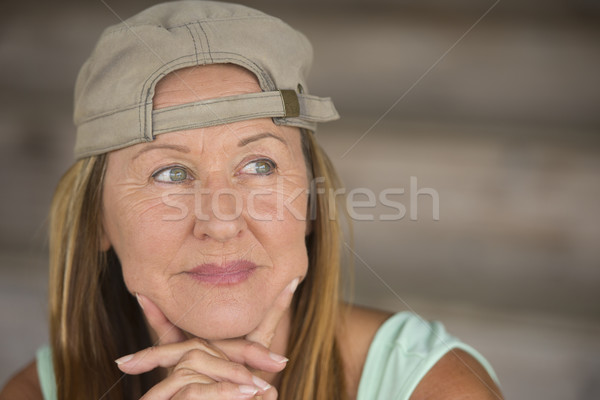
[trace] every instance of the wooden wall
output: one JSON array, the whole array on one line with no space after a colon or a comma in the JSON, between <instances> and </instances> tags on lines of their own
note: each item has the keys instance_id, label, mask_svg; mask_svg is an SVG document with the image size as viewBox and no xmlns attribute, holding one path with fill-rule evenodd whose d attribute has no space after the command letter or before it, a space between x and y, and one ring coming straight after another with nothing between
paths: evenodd
<instances>
[{"instance_id":1,"label":"wooden wall","mask_svg":"<svg viewBox=\"0 0 600 400\"><path fill-rule=\"evenodd\" d=\"M411 308L429 318L440 318L457 334L479 347L498 369L507 398L585 399L599 396L600 316L600 73L600 30L598 5L589 1L384 1L335 1L275 2L243 2L281 17L310 37L316 53L309 89L315 94L333 97L343 119L321 127L318 136L349 188L367 188L375 193L387 188L405 188L405 194L393 198L410 208L410 176L417 178L418 188L433 188L440 196L440 219L433 221L431 196L418 196L418 220L379 221L377 217L394 210L380 205L373 210L375 221L355 221L356 302L396 310ZM71 121L72 93L76 73L103 28L119 20L102 2L34 2L5 3L0 22L0 217L0 314L5 345L0 353L0 381L32 355L35 348L45 340L45 220L53 188L71 162L74 131ZM107 1L117 15L125 17L154 2L136 0L125 4Z\"/></svg>"}]
</instances>

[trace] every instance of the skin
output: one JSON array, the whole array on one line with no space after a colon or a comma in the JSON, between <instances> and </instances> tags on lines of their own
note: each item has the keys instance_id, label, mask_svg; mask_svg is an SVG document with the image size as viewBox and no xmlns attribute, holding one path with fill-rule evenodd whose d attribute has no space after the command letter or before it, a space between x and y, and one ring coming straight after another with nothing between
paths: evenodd
<instances>
[{"instance_id":1,"label":"skin","mask_svg":"<svg viewBox=\"0 0 600 400\"><path fill-rule=\"evenodd\" d=\"M155 141L128 147L111 153L108 158L103 201L104 247L112 246L120 259L127 289L138 295L152 329L163 347L120 364L125 373L140 373L158 366L171 369L168 377L147 394L147 398L175 398L189 390L207 398L224 391L241 398L252 396L252 386L267 398L276 397L276 391L250 371L260 370L263 377L273 379L269 374L278 372L285 364L275 362L266 349L273 346L282 352L286 346L291 291L306 274L308 262L304 241L307 230L306 216L308 179L302 152L299 129L285 126L276 126L269 117L200 129L162 134ZM214 65L180 71L164 79L155 89L154 109L205 99L261 91L255 77L244 69L230 65ZM245 281L222 285L212 282L198 282L190 273L196 266L204 264L225 265L238 260L250 261L258 266ZM263 357L240 358L238 352L226 352L235 342L236 349L245 348L249 342L260 344ZM231 364L231 360L243 360L249 368Z\"/></svg>"},{"instance_id":2,"label":"skin","mask_svg":"<svg viewBox=\"0 0 600 400\"><path fill-rule=\"evenodd\" d=\"M105 244L114 248L122 264L124 280L131 293L140 293L154 302L170 321L191 335L212 340L244 336L257 327L275 301L277 295L295 278L305 277L308 263L304 240L307 228L306 216L308 183L298 127L276 126L268 117L201 129L160 134L154 142L135 145L110 153L106 172L103 205ZM166 79L156 88L155 109L196 100L261 91L255 77L244 69L230 65L212 65L182 71ZM189 273L194 267L206 263L220 265L237 260L248 260L259 266L247 281L232 285L218 285L196 282ZM188 175L178 183L166 182L174 167ZM257 168L270 168L270 173L258 173ZM274 162L276 167L265 167L266 159Z\"/></svg>"},{"instance_id":3,"label":"skin","mask_svg":"<svg viewBox=\"0 0 600 400\"><path fill-rule=\"evenodd\" d=\"M298 129L274 125L270 119L257 119L228 125L159 135L154 142L135 145L109 154L103 202L104 230L103 249L113 247L120 259L126 284L131 293L136 295L157 345L117 360L118 368L129 374L136 374L162 367L164 379L144 395L143 399L276 399L279 374L286 366L285 354L290 323L289 306L296 286L306 274L308 264L304 240L308 227L302 216L306 214L308 183ZM260 91L256 78L246 70L229 65L214 65L181 71L164 79L157 86L153 105L158 108L215 97ZM480 364L465 352L451 352L442 358L418 385L410 399L501 399L498 389ZM348 305L348 313L339 335L349 397L354 400L369 347L379 327L392 314ZM187 271L202 263L220 263L242 258L259 266L247 280L231 285L217 285L198 282L188 276ZM0 394L0 399L42 399L34 361L10 381ZM179 184L160 182L165 175L156 172L175 165L182 167L190 178ZM219 218L212 204L225 213L234 214L236 206L231 197L213 195L220 190L234 191L244 201L236 218ZM277 167L270 175L259 175L256 160L266 158L276 161ZM204 196L216 200L195 204L195 192L208 191ZM282 210L277 204L277 193L287 200L288 207ZM247 199L258 190L264 192L251 206ZM275 136L256 138L265 132Z\"/></svg>"}]
</instances>

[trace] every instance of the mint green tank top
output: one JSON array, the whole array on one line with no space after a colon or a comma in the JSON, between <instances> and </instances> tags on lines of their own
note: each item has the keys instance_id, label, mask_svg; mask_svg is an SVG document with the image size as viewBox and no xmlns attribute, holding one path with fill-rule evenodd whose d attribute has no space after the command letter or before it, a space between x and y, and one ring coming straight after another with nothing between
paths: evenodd
<instances>
[{"instance_id":1,"label":"mint green tank top","mask_svg":"<svg viewBox=\"0 0 600 400\"><path fill-rule=\"evenodd\" d=\"M55 377L54 374L51 348L48 346L43 346L37 350L36 356L36 360L38 376L44 400L57 400Z\"/></svg>"},{"instance_id":2,"label":"mint green tank top","mask_svg":"<svg viewBox=\"0 0 600 400\"><path fill-rule=\"evenodd\" d=\"M497 377L490 364L474 349L447 333L442 324L438 322L429 322L411 312L401 312L391 317L379 328L369 349L359 386L357 400L408 400L418 384L429 370L447 353L453 349L463 350L478 360L498 385ZM38 350L36 357L39 380L45 400L56 400L56 388L50 347L44 346Z\"/></svg>"},{"instance_id":3,"label":"mint green tank top","mask_svg":"<svg viewBox=\"0 0 600 400\"><path fill-rule=\"evenodd\" d=\"M407 312L401 312L388 319L377 332L370 346L359 385L357 400L408 400L416 387L426 374L445 354L454 349L460 349L474 357L485 369L495 382L499 385L498 379L490 364L482 355L472 348L446 332L442 324L438 322L430 322L413 313Z\"/></svg>"}]
</instances>

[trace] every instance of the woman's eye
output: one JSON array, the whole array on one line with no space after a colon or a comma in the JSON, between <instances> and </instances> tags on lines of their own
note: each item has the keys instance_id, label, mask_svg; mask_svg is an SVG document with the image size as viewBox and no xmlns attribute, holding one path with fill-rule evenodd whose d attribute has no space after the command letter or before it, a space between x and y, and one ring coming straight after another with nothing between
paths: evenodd
<instances>
[{"instance_id":1,"label":"woman's eye","mask_svg":"<svg viewBox=\"0 0 600 400\"><path fill-rule=\"evenodd\" d=\"M154 174L153 177L156 181L167 183L180 183L186 181L188 178L188 173L184 168L180 167L171 167L159 171Z\"/></svg>"},{"instance_id":2,"label":"woman's eye","mask_svg":"<svg viewBox=\"0 0 600 400\"><path fill-rule=\"evenodd\" d=\"M242 172L245 173L259 175L268 175L272 173L276 168L275 163L270 160L264 159L253 161L247 164L242 168Z\"/></svg>"}]
</instances>

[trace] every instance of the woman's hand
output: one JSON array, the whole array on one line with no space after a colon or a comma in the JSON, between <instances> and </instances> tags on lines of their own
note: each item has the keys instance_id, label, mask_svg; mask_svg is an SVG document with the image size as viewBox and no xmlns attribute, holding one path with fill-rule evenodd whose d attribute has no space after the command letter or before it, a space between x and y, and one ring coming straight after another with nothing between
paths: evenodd
<instances>
[{"instance_id":1,"label":"woman's hand","mask_svg":"<svg viewBox=\"0 0 600 400\"><path fill-rule=\"evenodd\" d=\"M138 299L150 326L159 337L158 345L121 358L117 362L122 371L129 374L139 374L161 366L169 369L169 375L144 395L144 400L183 399L189 398L200 399L248 399L259 395L264 400L273 400L277 398L277 391L254 373L260 371L275 373L285 368L287 359L268 350L279 322L288 308L299 280L295 279L282 291L271 309L257 328L243 339L231 339L210 342L199 338L188 339L182 331L171 323L154 303L144 296L138 294Z\"/></svg>"}]
</instances>

